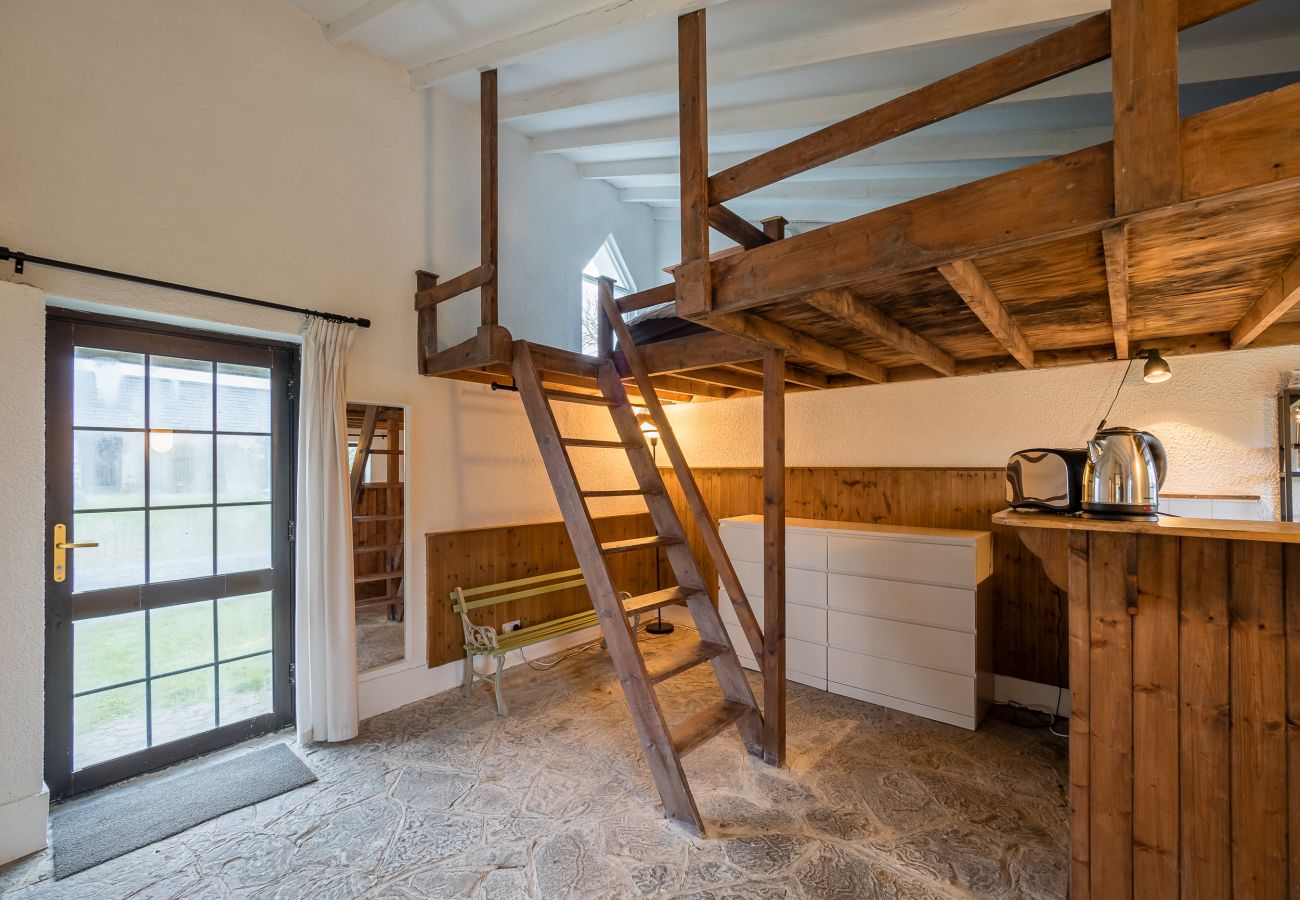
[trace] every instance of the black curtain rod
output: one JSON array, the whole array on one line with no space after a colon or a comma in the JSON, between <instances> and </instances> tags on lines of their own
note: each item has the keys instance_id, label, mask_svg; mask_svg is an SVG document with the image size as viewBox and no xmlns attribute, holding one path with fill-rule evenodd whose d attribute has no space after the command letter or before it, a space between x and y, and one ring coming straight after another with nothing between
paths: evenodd
<instances>
[{"instance_id":1,"label":"black curtain rod","mask_svg":"<svg viewBox=\"0 0 1300 900\"><path fill-rule=\"evenodd\" d=\"M35 256L0 246L0 261L13 261L15 273L22 273L26 264L31 264L67 270L102 277L168 289L266 308L312 316L330 321L355 324L363 328L370 328L370 319L353 317L294 306L135 275L82 265L65 261Z\"/></svg>"}]
</instances>

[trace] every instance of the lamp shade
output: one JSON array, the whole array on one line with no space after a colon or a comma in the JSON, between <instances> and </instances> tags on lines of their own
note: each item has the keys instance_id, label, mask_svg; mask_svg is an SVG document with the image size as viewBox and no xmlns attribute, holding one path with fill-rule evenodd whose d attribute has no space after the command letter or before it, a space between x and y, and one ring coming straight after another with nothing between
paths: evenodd
<instances>
[{"instance_id":1,"label":"lamp shade","mask_svg":"<svg viewBox=\"0 0 1300 900\"><path fill-rule=\"evenodd\" d=\"M649 413L642 413L637 415L636 420L641 431L647 440L653 441L657 441L659 437L657 426Z\"/></svg>"},{"instance_id":2,"label":"lamp shade","mask_svg":"<svg viewBox=\"0 0 1300 900\"><path fill-rule=\"evenodd\" d=\"M1168 363L1156 350L1149 350L1147 354L1147 360L1143 369L1143 379L1148 383L1159 383L1167 381L1173 376Z\"/></svg>"}]
</instances>

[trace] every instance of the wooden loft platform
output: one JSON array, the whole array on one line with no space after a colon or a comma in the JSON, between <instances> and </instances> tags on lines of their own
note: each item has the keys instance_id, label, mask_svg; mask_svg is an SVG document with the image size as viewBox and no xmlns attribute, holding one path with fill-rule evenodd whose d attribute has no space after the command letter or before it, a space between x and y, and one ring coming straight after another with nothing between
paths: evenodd
<instances>
[{"instance_id":1,"label":"wooden loft platform","mask_svg":"<svg viewBox=\"0 0 1300 900\"><path fill-rule=\"evenodd\" d=\"M644 345L639 354L667 400L717 399L761 393L764 347L784 351L786 389L806 390L1127 359L1155 349L1165 356L1300 343L1300 84L1187 117L1177 115L1177 32L1247 5L1253 0L1115 0L1112 9L719 173L709 175L703 10L678 21L683 262L673 270L675 282L618 300L624 313L674 301L677 314L715 332ZM780 218L755 226L728 210L725 202L801 172L1111 57L1116 140L787 238ZM478 381L508 377L510 335L495 322L495 72L484 75L484 259L480 268L445 285L422 284L421 344L426 373ZM437 302L483 284L483 325L475 339L433 354L426 323ZM583 387L557 351L556 368L543 374L561 384ZM726 234L741 247L709 256L709 229Z\"/></svg>"}]
</instances>

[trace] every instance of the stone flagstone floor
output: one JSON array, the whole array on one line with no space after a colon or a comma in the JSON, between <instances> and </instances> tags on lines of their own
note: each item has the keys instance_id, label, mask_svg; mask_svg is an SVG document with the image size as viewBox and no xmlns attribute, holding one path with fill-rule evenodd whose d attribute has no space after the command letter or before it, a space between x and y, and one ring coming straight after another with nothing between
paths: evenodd
<instances>
[{"instance_id":1,"label":"stone flagstone floor","mask_svg":"<svg viewBox=\"0 0 1300 900\"><path fill-rule=\"evenodd\" d=\"M467 701L454 690L365 722L360 737L346 744L312 748L303 754L321 781L224 817L57 883L50 880L48 851L0 870L0 893L7 898L405 898L844 898L1064 897L1068 857L1065 742L1042 730L1021 729L992 716L973 733L793 684L789 686L789 766L777 771L747 756L732 731L687 756L685 767L710 833L696 840L664 820L607 657L589 649L544 672L518 666L506 678L511 717L497 718L489 696L477 689ZM660 686L670 718L717 695L707 671L694 670ZM680 628L672 638L641 637L649 653L695 636Z\"/></svg>"}]
</instances>

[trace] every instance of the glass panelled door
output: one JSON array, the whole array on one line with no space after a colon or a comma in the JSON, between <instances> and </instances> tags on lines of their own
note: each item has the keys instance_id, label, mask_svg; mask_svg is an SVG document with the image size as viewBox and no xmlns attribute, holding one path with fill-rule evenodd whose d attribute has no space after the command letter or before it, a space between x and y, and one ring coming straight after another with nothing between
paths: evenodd
<instances>
[{"instance_id":1,"label":"glass panelled door","mask_svg":"<svg viewBox=\"0 0 1300 900\"><path fill-rule=\"evenodd\" d=\"M76 793L282 726L292 721L291 660L291 512L293 485L292 349L54 316L49 321L47 388L47 520L49 571L47 598L47 782L56 797Z\"/></svg>"}]
</instances>

